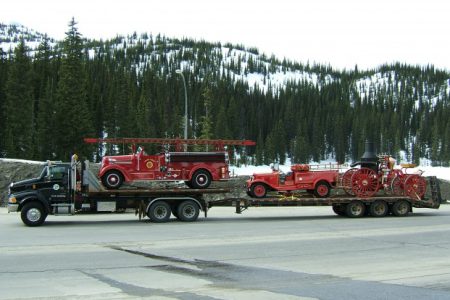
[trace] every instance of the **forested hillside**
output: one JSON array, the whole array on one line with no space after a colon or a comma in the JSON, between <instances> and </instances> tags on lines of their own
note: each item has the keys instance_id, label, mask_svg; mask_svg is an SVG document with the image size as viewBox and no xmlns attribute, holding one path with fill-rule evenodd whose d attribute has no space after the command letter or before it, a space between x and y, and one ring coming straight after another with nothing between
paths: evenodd
<instances>
[{"instance_id":1,"label":"forested hillside","mask_svg":"<svg viewBox=\"0 0 450 300\"><path fill-rule=\"evenodd\" d=\"M0 157L22 158L39 160L52 159L67 160L73 152L95 159L99 158L99 151L95 146L84 144L82 137L183 137L184 95L183 79L175 70L182 70L186 83L188 99L189 138L251 139L257 141L257 146L245 149L239 163L244 161L256 164L269 163L277 160L282 163L290 156L292 162L310 162L332 157L341 162L359 158L364 151L364 140L374 141L378 152L387 152L397 155L401 151L406 151L409 160L418 162L419 158L429 158L434 164L448 166L450 162L450 73L431 66L385 65L373 70L335 70L330 66L296 62L267 56L252 48L236 45L170 38L161 35L133 34L103 41L84 39L72 19L69 25L65 40L58 42L19 26L0 25L0 108ZM122 148L108 147L108 153L121 152Z\"/></svg>"}]
</instances>

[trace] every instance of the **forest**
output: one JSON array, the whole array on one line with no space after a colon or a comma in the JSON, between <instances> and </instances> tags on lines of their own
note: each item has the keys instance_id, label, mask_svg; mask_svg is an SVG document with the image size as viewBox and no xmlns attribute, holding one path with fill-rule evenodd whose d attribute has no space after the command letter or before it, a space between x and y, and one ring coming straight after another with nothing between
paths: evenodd
<instances>
[{"instance_id":1,"label":"forest","mask_svg":"<svg viewBox=\"0 0 450 300\"><path fill-rule=\"evenodd\" d=\"M119 154L127 150L113 145L100 146L83 143L83 137L183 137L185 114L184 77L188 102L188 138L249 139L257 142L256 147L230 149L235 156L234 164L267 164L273 162L309 163L331 158L339 162L357 160L363 153L365 140L373 141L379 153L390 153L399 159L402 152L410 162L419 163L420 158L427 158L433 165L450 166L450 74L433 66L414 66L398 63L383 65L371 70L337 70L329 66L312 63L301 63L262 54L255 48L247 48L242 45L224 44L134 33L108 40L92 40L83 38L73 18L69 24L64 41L56 42L45 36L34 50L27 45L28 37L19 38L15 47L7 51L0 49L0 157L40 160L67 160L74 153L98 162L103 154ZM147 149L160 152L160 147L148 144Z\"/></svg>"}]
</instances>

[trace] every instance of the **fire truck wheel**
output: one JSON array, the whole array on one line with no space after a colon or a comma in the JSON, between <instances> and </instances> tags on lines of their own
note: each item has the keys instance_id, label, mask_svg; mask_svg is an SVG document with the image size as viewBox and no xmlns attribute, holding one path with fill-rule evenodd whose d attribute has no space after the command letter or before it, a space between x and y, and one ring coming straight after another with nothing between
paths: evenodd
<instances>
[{"instance_id":1,"label":"fire truck wheel","mask_svg":"<svg viewBox=\"0 0 450 300\"><path fill-rule=\"evenodd\" d=\"M167 222L170 218L171 212L171 208L169 204L164 201L157 201L150 206L147 212L147 216L149 217L152 222L159 223Z\"/></svg>"},{"instance_id":2,"label":"fire truck wheel","mask_svg":"<svg viewBox=\"0 0 450 300\"><path fill-rule=\"evenodd\" d=\"M253 197L258 198L262 198L266 196L267 192L267 188L265 184L261 183L256 183L251 186L251 191L250 191L253 196Z\"/></svg>"},{"instance_id":3,"label":"fire truck wheel","mask_svg":"<svg viewBox=\"0 0 450 300\"><path fill-rule=\"evenodd\" d=\"M388 214L389 210L388 204L385 201L379 200L372 202L369 209L370 211L370 215L374 217L384 217Z\"/></svg>"},{"instance_id":4,"label":"fire truck wheel","mask_svg":"<svg viewBox=\"0 0 450 300\"><path fill-rule=\"evenodd\" d=\"M43 206L38 202L34 201L24 205L24 206L21 210L21 218L24 224L31 227L38 226L42 225L47 217L47 213Z\"/></svg>"},{"instance_id":5,"label":"fire truck wheel","mask_svg":"<svg viewBox=\"0 0 450 300\"><path fill-rule=\"evenodd\" d=\"M196 221L199 215L200 209L197 203L191 200L186 200L181 203L178 207L178 216L179 220L186 222L191 222Z\"/></svg>"},{"instance_id":6,"label":"fire truck wheel","mask_svg":"<svg viewBox=\"0 0 450 300\"><path fill-rule=\"evenodd\" d=\"M106 172L102 177L102 182L104 186L108 189L117 189L122 185L123 181L123 176L120 172L115 170L113 170Z\"/></svg>"},{"instance_id":7,"label":"fire truck wheel","mask_svg":"<svg viewBox=\"0 0 450 300\"><path fill-rule=\"evenodd\" d=\"M365 205L360 201L351 201L351 202L347 204L346 211L346 215L351 218L356 218L363 217L365 213Z\"/></svg>"},{"instance_id":8,"label":"fire truck wheel","mask_svg":"<svg viewBox=\"0 0 450 300\"><path fill-rule=\"evenodd\" d=\"M200 189L204 189L208 188L211 183L211 176L208 171L201 169L195 172L190 182L190 184L192 187L193 188Z\"/></svg>"},{"instance_id":9,"label":"fire truck wheel","mask_svg":"<svg viewBox=\"0 0 450 300\"><path fill-rule=\"evenodd\" d=\"M346 206L345 204L340 205L336 204L332 206L333 212L340 216L345 216Z\"/></svg>"},{"instance_id":10,"label":"fire truck wheel","mask_svg":"<svg viewBox=\"0 0 450 300\"><path fill-rule=\"evenodd\" d=\"M325 181L321 181L317 183L314 190L314 195L317 197L321 198L325 198L329 196L330 194L330 188L329 184Z\"/></svg>"},{"instance_id":11,"label":"fire truck wheel","mask_svg":"<svg viewBox=\"0 0 450 300\"><path fill-rule=\"evenodd\" d=\"M408 201L404 200L401 200L394 203L391 210L394 215L399 217L403 217L408 215L411 209L410 204Z\"/></svg>"}]
</instances>

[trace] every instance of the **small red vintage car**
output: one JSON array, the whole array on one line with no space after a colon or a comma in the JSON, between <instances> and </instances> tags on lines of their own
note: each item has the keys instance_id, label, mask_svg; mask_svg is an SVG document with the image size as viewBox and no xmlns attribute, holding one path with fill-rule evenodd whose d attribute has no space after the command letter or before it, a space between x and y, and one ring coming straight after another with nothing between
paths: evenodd
<instances>
[{"instance_id":1,"label":"small red vintage car","mask_svg":"<svg viewBox=\"0 0 450 300\"><path fill-rule=\"evenodd\" d=\"M271 173L255 174L247 181L247 192L251 197L260 198L265 197L268 191L291 192L301 190L305 190L313 194L317 197L323 198L328 197L332 188L335 187L339 177L339 173L338 169L332 169L316 170L312 171L310 165L305 164L291 165L291 172L284 173L274 168Z\"/></svg>"},{"instance_id":2,"label":"small red vintage car","mask_svg":"<svg viewBox=\"0 0 450 300\"><path fill-rule=\"evenodd\" d=\"M118 189L125 182L130 182L138 180L165 181L184 181L190 188L203 189L209 187L212 181L224 180L229 179L228 154L226 151L211 152L166 152L153 155L148 155L141 146L138 151L130 155L112 156L107 156L103 157L100 170L99 175L104 186L108 189Z\"/></svg>"}]
</instances>

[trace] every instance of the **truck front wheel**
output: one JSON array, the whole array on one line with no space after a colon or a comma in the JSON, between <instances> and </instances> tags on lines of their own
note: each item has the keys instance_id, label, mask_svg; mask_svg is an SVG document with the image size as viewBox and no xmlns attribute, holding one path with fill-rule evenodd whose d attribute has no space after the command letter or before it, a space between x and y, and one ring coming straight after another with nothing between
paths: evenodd
<instances>
[{"instance_id":1,"label":"truck front wheel","mask_svg":"<svg viewBox=\"0 0 450 300\"><path fill-rule=\"evenodd\" d=\"M191 181L189 186L196 189L205 189L209 187L211 183L211 176L208 171L202 169L197 171L196 171L192 177Z\"/></svg>"},{"instance_id":2,"label":"truck front wheel","mask_svg":"<svg viewBox=\"0 0 450 300\"><path fill-rule=\"evenodd\" d=\"M122 185L123 181L123 176L120 172L115 170L113 170L106 172L102 177L102 182L104 186L108 189L117 189Z\"/></svg>"},{"instance_id":3,"label":"truck front wheel","mask_svg":"<svg viewBox=\"0 0 450 300\"><path fill-rule=\"evenodd\" d=\"M36 201L25 204L24 206L21 210L21 218L24 224L31 227L39 226L43 224L48 214L44 208L43 205Z\"/></svg>"},{"instance_id":4,"label":"truck front wheel","mask_svg":"<svg viewBox=\"0 0 450 300\"><path fill-rule=\"evenodd\" d=\"M267 188L265 184L260 183L256 183L251 186L251 188L250 192L253 196L254 197L258 198L262 198L266 196L267 192Z\"/></svg>"}]
</instances>

